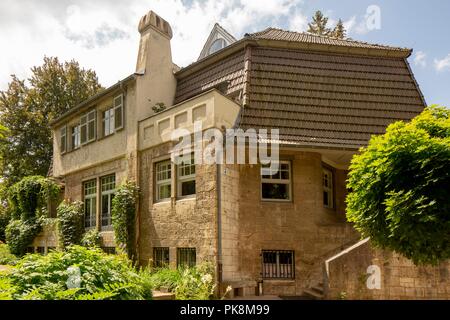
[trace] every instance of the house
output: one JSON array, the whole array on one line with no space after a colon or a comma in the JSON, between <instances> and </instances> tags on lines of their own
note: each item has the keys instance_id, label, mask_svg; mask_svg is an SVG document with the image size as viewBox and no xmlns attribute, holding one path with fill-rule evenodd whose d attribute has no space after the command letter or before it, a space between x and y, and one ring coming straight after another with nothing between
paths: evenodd
<instances>
[{"instance_id":1,"label":"house","mask_svg":"<svg viewBox=\"0 0 450 320\"><path fill-rule=\"evenodd\" d=\"M71 109L52 123L54 145L53 176L64 182L65 198L85 202L85 228L97 228L101 233L105 250L113 251L115 245L111 222L111 204L115 188L126 179L136 181L141 190L137 215L137 250L140 263L168 264L173 267L210 261L215 265L217 280L222 291L228 284L233 287L232 295L253 295L261 290L266 294L299 295L323 281L322 266L325 260L358 241L360 236L345 219L346 175L351 157L375 134L382 134L390 123L399 120L410 120L424 110L425 102L407 62L412 50L408 49L326 37L271 28L236 39L219 25L215 25L196 62L181 68L173 63L171 49L172 29L167 21L150 11L139 22L140 41L135 73ZM171 161L171 151L177 143L171 135L177 128L194 132L194 123L200 121L203 129L280 129L276 140L267 139L269 144L279 143L279 172L261 175L261 164L195 164L193 157L176 164Z\"/></svg>"}]
</instances>

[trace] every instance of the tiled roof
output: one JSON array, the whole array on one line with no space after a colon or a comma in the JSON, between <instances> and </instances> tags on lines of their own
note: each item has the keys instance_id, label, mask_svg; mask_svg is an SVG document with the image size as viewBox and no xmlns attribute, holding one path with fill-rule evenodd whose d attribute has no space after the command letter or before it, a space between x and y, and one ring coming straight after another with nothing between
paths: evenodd
<instances>
[{"instance_id":1,"label":"tiled roof","mask_svg":"<svg viewBox=\"0 0 450 320\"><path fill-rule=\"evenodd\" d=\"M312 33L287 31L275 28L268 28L262 31L250 34L246 34L246 37L251 39L258 40L264 39L269 40L277 40L308 43L313 44L318 44L335 46L359 48L388 50L395 51L402 51L409 54L412 50L407 48L395 47L370 43L348 39L341 39L311 34Z\"/></svg>"}]
</instances>

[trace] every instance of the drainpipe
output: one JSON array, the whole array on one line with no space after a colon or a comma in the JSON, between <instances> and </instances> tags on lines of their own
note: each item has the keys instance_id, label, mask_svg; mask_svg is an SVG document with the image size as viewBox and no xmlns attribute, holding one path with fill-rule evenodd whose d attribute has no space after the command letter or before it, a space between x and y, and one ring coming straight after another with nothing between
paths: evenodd
<instances>
[{"instance_id":1,"label":"drainpipe","mask_svg":"<svg viewBox=\"0 0 450 320\"><path fill-rule=\"evenodd\" d=\"M220 298L222 294L222 272L223 274L222 265L222 233L221 226L222 228L221 215L221 209L222 211L221 204L221 172L222 168L221 164L216 164L216 180L217 202L217 272L218 290L218 294Z\"/></svg>"}]
</instances>

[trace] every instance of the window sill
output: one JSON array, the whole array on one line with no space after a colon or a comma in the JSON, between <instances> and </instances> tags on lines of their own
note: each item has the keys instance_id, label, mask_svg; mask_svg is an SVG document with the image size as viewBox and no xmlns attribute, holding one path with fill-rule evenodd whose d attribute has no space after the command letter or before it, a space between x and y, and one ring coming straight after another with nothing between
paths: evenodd
<instances>
[{"instance_id":1,"label":"window sill","mask_svg":"<svg viewBox=\"0 0 450 320\"><path fill-rule=\"evenodd\" d=\"M293 204L293 201L291 200L274 199L273 199L261 199L259 200L263 203L268 203L285 204Z\"/></svg>"},{"instance_id":2,"label":"window sill","mask_svg":"<svg viewBox=\"0 0 450 320\"><path fill-rule=\"evenodd\" d=\"M194 200L196 199L196 195L187 195L189 196L185 196L176 198L176 202L189 201Z\"/></svg>"},{"instance_id":3,"label":"window sill","mask_svg":"<svg viewBox=\"0 0 450 320\"><path fill-rule=\"evenodd\" d=\"M276 279L272 278L266 279L262 278L263 282L267 282L274 285L278 285L276 284L283 285L290 284L295 285L296 281L295 278L283 279Z\"/></svg>"}]
</instances>

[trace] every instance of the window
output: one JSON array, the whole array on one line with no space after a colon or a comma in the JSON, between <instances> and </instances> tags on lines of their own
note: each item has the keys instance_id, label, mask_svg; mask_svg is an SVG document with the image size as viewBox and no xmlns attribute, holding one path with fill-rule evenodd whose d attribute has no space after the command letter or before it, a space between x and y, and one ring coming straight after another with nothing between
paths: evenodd
<instances>
[{"instance_id":1,"label":"window","mask_svg":"<svg viewBox=\"0 0 450 320\"><path fill-rule=\"evenodd\" d=\"M35 253L35 248L31 246L29 246L28 248L27 246L26 253Z\"/></svg>"},{"instance_id":2,"label":"window","mask_svg":"<svg viewBox=\"0 0 450 320\"><path fill-rule=\"evenodd\" d=\"M177 248L177 266L180 267L194 267L196 264L196 249L194 248Z\"/></svg>"},{"instance_id":3,"label":"window","mask_svg":"<svg viewBox=\"0 0 450 320\"><path fill-rule=\"evenodd\" d=\"M324 168L323 171L323 202L324 206L328 208L333 208L334 206L333 191L333 174L331 170Z\"/></svg>"},{"instance_id":4,"label":"window","mask_svg":"<svg viewBox=\"0 0 450 320\"><path fill-rule=\"evenodd\" d=\"M169 264L169 248L167 247L154 247L153 250L153 264L155 268L167 267Z\"/></svg>"},{"instance_id":5,"label":"window","mask_svg":"<svg viewBox=\"0 0 450 320\"><path fill-rule=\"evenodd\" d=\"M114 109L112 108L103 112L102 116L103 130L103 135L106 136L110 135L110 134L114 133Z\"/></svg>"},{"instance_id":6,"label":"window","mask_svg":"<svg viewBox=\"0 0 450 320\"><path fill-rule=\"evenodd\" d=\"M110 226L112 221L111 219L111 215L112 201L114 197L115 187L115 174L107 176L101 178L101 208L102 218L101 216L102 223L102 227Z\"/></svg>"},{"instance_id":7,"label":"window","mask_svg":"<svg viewBox=\"0 0 450 320\"><path fill-rule=\"evenodd\" d=\"M93 110L81 116L80 121L80 136L81 144L84 144L91 141L95 140L96 132L96 110Z\"/></svg>"},{"instance_id":8,"label":"window","mask_svg":"<svg viewBox=\"0 0 450 320\"><path fill-rule=\"evenodd\" d=\"M215 40L210 47L209 51L209 55L210 54L214 53L222 49L226 46L226 43L224 39L218 38L220 39Z\"/></svg>"},{"instance_id":9,"label":"window","mask_svg":"<svg viewBox=\"0 0 450 320\"><path fill-rule=\"evenodd\" d=\"M177 182L178 186L177 193L179 197L183 197L195 194L196 190L195 183L195 171L194 156L192 153L189 157L185 157L182 161L177 167Z\"/></svg>"},{"instance_id":10,"label":"window","mask_svg":"<svg viewBox=\"0 0 450 320\"><path fill-rule=\"evenodd\" d=\"M288 201L291 199L291 184L290 161L280 161L278 171L274 171L270 169L270 165L261 165L261 184L262 182L261 191L261 195L263 200L267 200Z\"/></svg>"},{"instance_id":11,"label":"window","mask_svg":"<svg viewBox=\"0 0 450 320\"><path fill-rule=\"evenodd\" d=\"M103 130L103 136L107 136L113 133L117 130L123 128L123 95L119 95L114 98L113 103L113 107L102 112L102 116Z\"/></svg>"},{"instance_id":12,"label":"window","mask_svg":"<svg viewBox=\"0 0 450 320\"><path fill-rule=\"evenodd\" d=\"M114 129L117 130L123 128L123 95L120 95L114 98L114 112L115 116Z\"/></svg>"},{"instance_id":13,"label":"window","mask_svg":"<svg viewBox=\"0 0 450 320\"><path fill-rule=\"evenodd\" d=\"M60 129L60 151L61 153L65 153L67 150L67 126L65 126Z\"/></svg>"},{"instance_id":14,"label":"window","mask_svg":"<svg viewBox=\"0 0 450 320\"><path fill-rule=\"evenodd\" d=\"M160 201L171 197L171 164L170 160L156 163L155 167L156 187L156 201Z\"/></svg>"},{"instance_id":15,"label":"window","mask_svg":"<svg viewBox=\"0 0 450 320\"><path fill-rule=\"evenodd\" d=\"M84 182L84 201L85 223L85 227L87 228L96 227L96 195L97 191L96 184L96 179Z\"/></svg>"},{"instance_id":16,"label":"window","mask_svg":"<svg viewBox=\"0 0 450 320\"><path fill-rule=\"evenodd\" d=\"M294 251L282 250L262 250L262 277L265 279L295 279L295 266Z\"/></svg>"},{"instance_id":17,"label":"window","mask_svg":"<svg viewBox=\"0 0 450 320\"><path fill-rule=\"evenodd\" d=\"M80 125L75 125L77 126L72 127L72 149L76 149L76 148L80 147L80 141L81 143L80 136Z\"/></svg>"}]
</instances>

